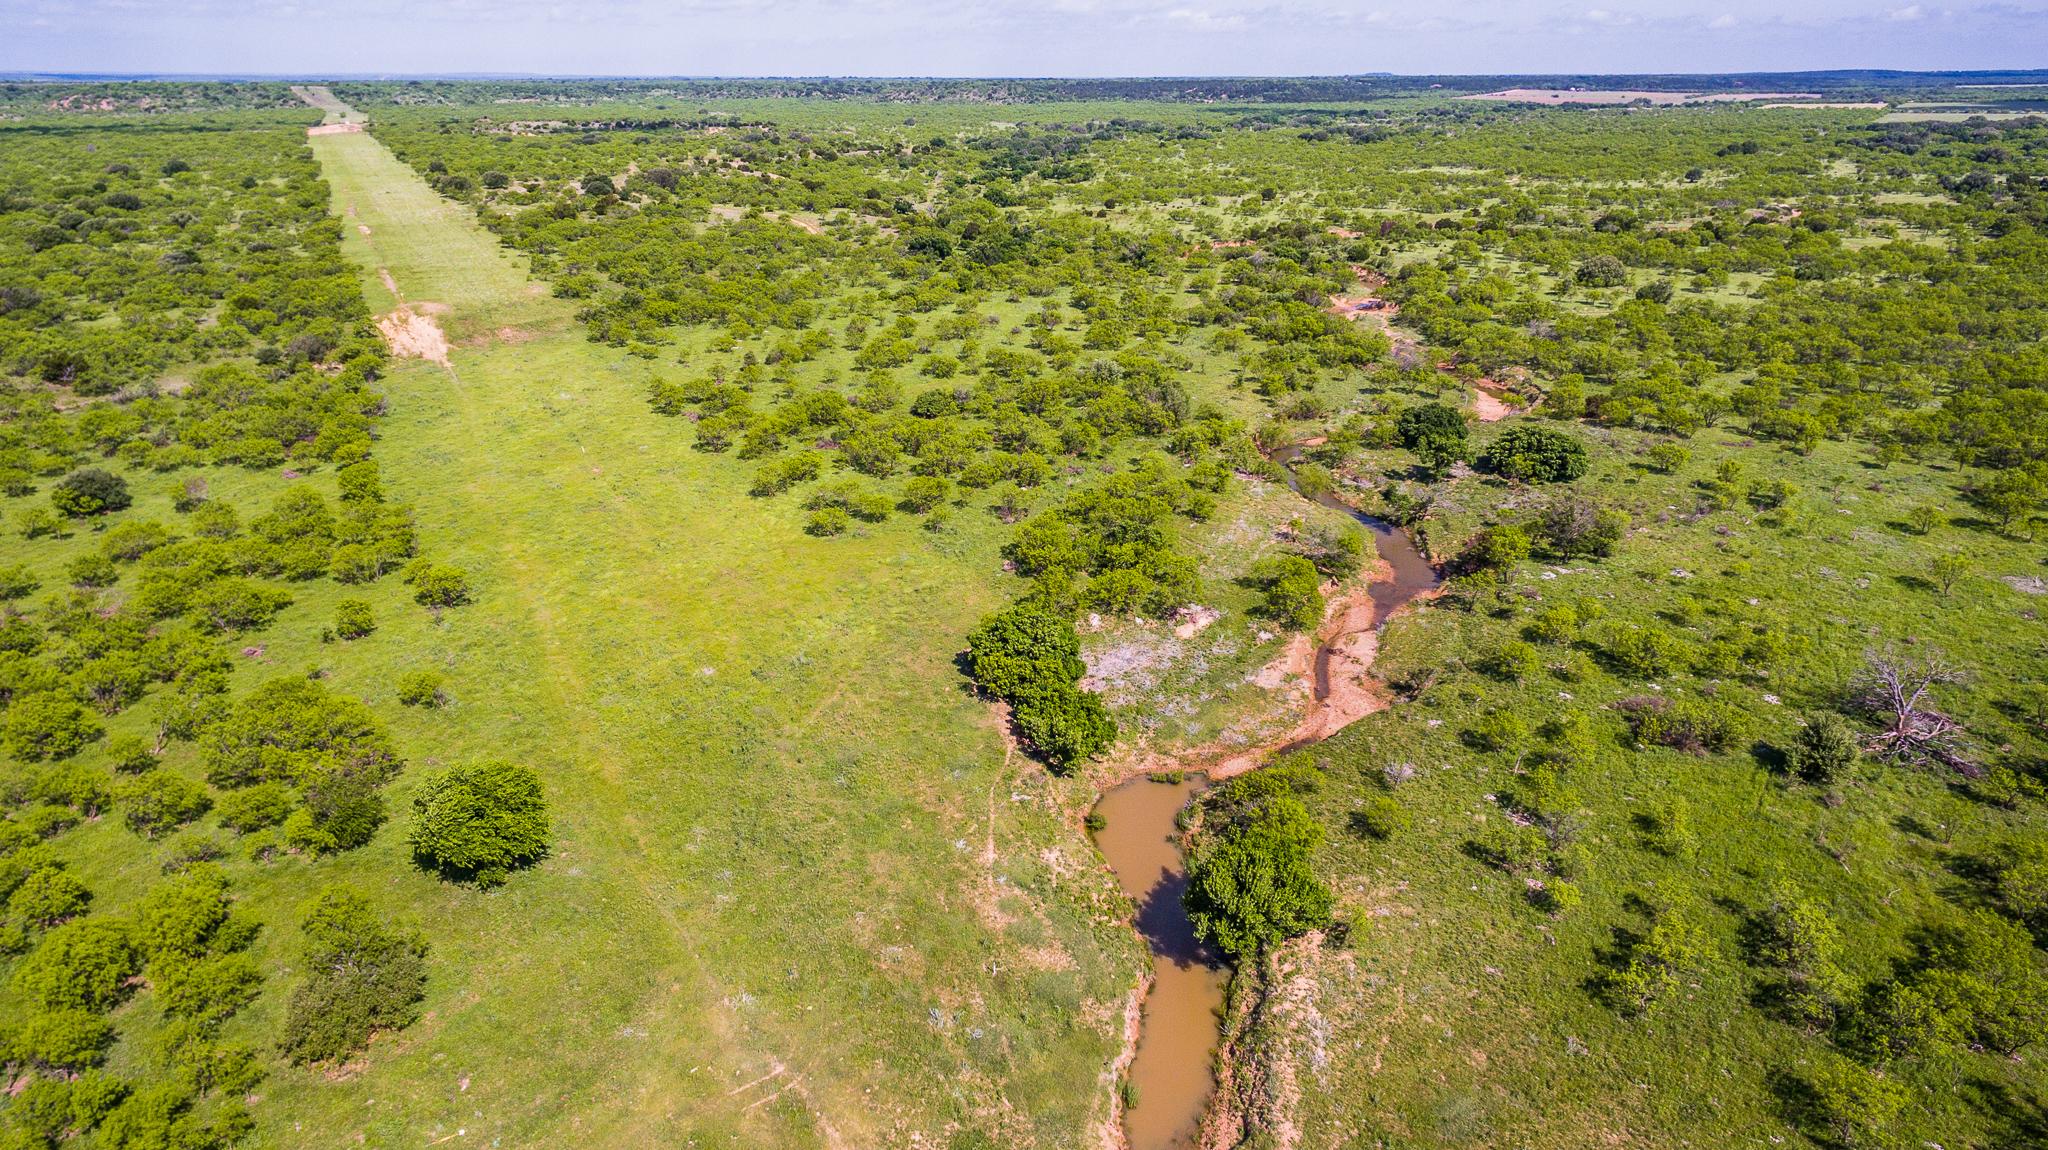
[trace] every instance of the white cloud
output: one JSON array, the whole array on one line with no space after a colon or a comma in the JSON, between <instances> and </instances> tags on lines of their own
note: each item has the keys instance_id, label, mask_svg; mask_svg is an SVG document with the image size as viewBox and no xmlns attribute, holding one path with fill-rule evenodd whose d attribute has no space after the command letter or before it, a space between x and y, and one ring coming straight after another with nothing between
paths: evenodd
<instances>
[{"instance_id":1,"label":"white cloud","mask_svg":"<svg viewBox=\"0 0 2048 1150\"><path fill-rule=\"evenodd\" d=\"M1914 4L1889 11L1886 15L1886 20L1893 22L1908 22L1920 20L1924 14L1920 5Z\"/></svg>"}]
</instances>

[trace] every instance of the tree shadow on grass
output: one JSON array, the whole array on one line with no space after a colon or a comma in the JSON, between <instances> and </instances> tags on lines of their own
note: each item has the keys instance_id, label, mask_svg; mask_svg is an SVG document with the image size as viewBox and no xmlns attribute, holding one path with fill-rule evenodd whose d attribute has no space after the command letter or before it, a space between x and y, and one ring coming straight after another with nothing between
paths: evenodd
<instances>
[{"instance_id":1,"label":"tree shadow on grass","mask_svg":"<svg viewBox=\"0 0 2048 1150\"><path fill-rule=\"evenodd\" d=\"M1818 1097L1807 1080L1782 1069L1770 1069L1765 1076L1765 1085L1785 1120L1805 1132L1819 1145L1833 1149L1845 1147L1830 1128Z\"/></svg>"},{"instance_id":2,"label":"tree shadow on grass","mask_svg":"<svg viewBox=\"0 0 2048 1150\"><path fill-rule=\"evenodd\" d=\"M1785 749L1770 742L1759 739L1750 746L1749 753L1751 757L1763 770L1782 779L1790 776L1790 757Z\"/></svg>"},{"instance_id":3,"label":"tree shadow on grass","mask_svg":"<svg viewBox=\"0 0 2048 1150\"><path fill-rule=\"evenodd\" d=\"M1987 1144L2019 1150L2023 1148L2048 1148L2048 1107L2039 1098L2018 1096L2009 1086L1985 1078L1972 1076L1963 1083L1962 1092L1971 1105L1986 1117L1997 1131Z\"/></svg>"},{"instance_id":4,"label":"tree shadow on grass","mask_svg":"<svg viewBox=\"0 0 2048 1150\"><path fill-rule=\"evenodd\" d=\"M1909 813L1902 813L1894 818L1892 826L1901 833L1933 843L1945 845L1948 841L1938 829L1929 825L1916 815Z\"/></svg>"}]
</instances>

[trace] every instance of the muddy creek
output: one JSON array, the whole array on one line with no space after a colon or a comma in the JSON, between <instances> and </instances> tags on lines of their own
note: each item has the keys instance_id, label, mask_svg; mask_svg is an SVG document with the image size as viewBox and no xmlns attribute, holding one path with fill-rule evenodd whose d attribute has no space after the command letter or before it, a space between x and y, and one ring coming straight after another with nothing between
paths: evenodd
<instances>
[{"instance_id":1,"label":"muddy creek","mask_svg":"<svg viewBox=\"0 0 2048 1150\"><path fill-rule=\"evenodd\" d=\"M1380 567L1363 600L1332 614L1314 660L1314 705L1290 735L1267 746L1213 760L1190 754L1183 780L1172 785L1143 774L1105 792L1095 809L1107 822L1094 840L1137 907L1135 925L1153 953L1154 981L1144 1000L1139 1041L1128 1073L1136 1103L1124 1112L1129 1150L1190 1150L1198 1144L1201 1121L1215 1087L1212 1062L1221 1032L1221 1012L1229 971L1219 955L1199 943L1181 901L1187 883L1178 815L1208 783L1205 767L1224 775L1255 767L1271 755L1311 745L1379 706L1333 710L1325 706L1338 686L1332 677L1364 675L1376 653L1377 632L1397 609L1438 588L1439 575L1403 531L1350 508L1332 494L1318 500L1353 517L1371 533ZM1283 466L1299 456L1300 448L1289 447L1273 454Z\"/></svg>"}]
</instances>

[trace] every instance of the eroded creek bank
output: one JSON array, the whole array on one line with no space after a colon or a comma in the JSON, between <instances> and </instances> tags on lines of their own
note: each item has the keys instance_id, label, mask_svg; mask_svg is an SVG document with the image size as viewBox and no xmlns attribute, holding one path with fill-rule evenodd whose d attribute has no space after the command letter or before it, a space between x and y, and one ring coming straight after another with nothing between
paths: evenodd
<instances>
[{"instance_id":1,"label":"eroded creek bank","mask_svg":"<svg viewBox=\"0 0 2048 1150\"><path fill-rule=\"evenodd\" d=\"M1219 954L1199 943L1181 901L1187 880L1179 815L1210 781L1257 768L1274 755L1308 747L1387 704L1379 685L1367 677L1376 656L1380 629L1402 607L1437 591L1440 576L1404 531L1353 509L1331 494L1317 500L1354 518L1371 533L1377 555L1374 576L1365 589L1338 602L1323 624L1324 641L1313 649L1313 697L1301 718L1285 737L1259 747L1215 751L1199 748L1149 765L1152 769L1104 792L1095 809L1105 820L1095 842L1137 908L1135 925L1153 954L1153 980L1144 997L1138 1043L1127 1073L1131 1105L1123 1108L1122 1130L1128 1150L1193 1150L1200 1138L1203 1119L1216 1088L1213 1060L1222 1032L1222 1011L1231 973ZM1273 453L1275 462L1290 465L1302 449L1292 446ZM1181 771L1178 782L1161 781L1163 771Z\"/></svg>"}]
</instances>

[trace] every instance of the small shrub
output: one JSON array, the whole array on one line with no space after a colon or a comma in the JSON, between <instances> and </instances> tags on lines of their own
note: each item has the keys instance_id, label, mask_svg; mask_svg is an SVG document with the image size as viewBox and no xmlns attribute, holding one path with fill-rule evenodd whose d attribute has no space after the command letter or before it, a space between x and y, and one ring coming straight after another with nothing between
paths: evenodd
<instances>
[{"instance_id":1,"label":"small shrub","mask_svg":"<svg viewBox=\"0 0 2048 1150\"><path fill-rule=\"evenodd\" d=\"M1642 744L1666 747L1694 754L1718 753L1728 750L1743 738L1747 731L1747 721L1739 711L1715 701L1688 699L1675 702L1661 697L1635 697L1616 704L1627 716L1636 740Z\"/></svg>"},{"instance_id":2,"label":"small shrub","mask_svg":"<svg viewBox=\"0 0 2048 1150\"><path fill-rule=\"evenodd\" d=\"M377 628L370 604L360 599L344 599L337 604L334 627L334 633L344 640L353 640L368 636Z\"/></svg>"},{"instance_id":3,"label":"small shrub","mask_svg":"<svg viewBox=\"0 0 2048 1150\"><path fill-rule=\"evenodd\" d=\"M1866 1145L1881 1142L1910 1099L1905 1085L1841 1057L1832 1057L1806 1079L1814 1119L1835 1141L1844 1146Z\"/></svg>"},{"instance_id":4,"label":"small shrub","mask_svg":"<svg viewBox=\"0 0 2048 1150\"><path fill-rule=\"evenodd\" d=\"M406 673L399 678L397 685L397 696L402 705L435 708L443 706L447 701L444 689L445 678L442 674L429 668Z\"/></svg>"},{"instance_id":5,"label":"small shrub","mask_svg":"<svg viewBox=\"0 0 2048 1150\"><path fill-rule=\"evenodd\" d=\"M1824 785L1836 782L1851 771L1861 755L1854 734L1845 721L1833 712L1819 712L1808 716L1806 724L1800 731L1789 753L1789 766L1796 775L1808 782Z\"/></svg>"},{"instance_id":6,"label":"small shrub","mask_svg":"<svg viewBox=\"0 0 2048 1150\"><path fill-rule=\"evenodd\" d=\"M1578 637L1580 620L1578 612L1569 604L1553 604L1540 609L1523 629L1525 636L1534 641L1552 644L1568 644Z\"/></svg>"},{"instance_id":7,"label":"small shrub","mask_svg":"<svg viewBox=\"0 0 2048 1150\"><path fill-rule=\"evenodd\" d=\"M41 582L27 565L19 563L0 568L0 603L13 603L31 596L40 588Z\"/></svg>"},{"instance_id":8,"label":"small shrub","mask_svg":"<svg viewBox=\"0 0 2048 1150\"><path fill-rule=\"evenodd\" d=\"M377 1031L404 1027L416 1019L425 991L427 945L415 932L391 930L375 918L366 899L338 888L322 894L307 907L302 923L303 938L302 965L309 975L291 996L280 1046L293 1065L340 1060L362 1048Z\"/></svg>"},{"instance_id":9,"label":"small shrub","mask_svg":"<svg viewBox=\"0 0 2048 1150\"><path fill-rule=\"evenodd\" d=\"M1636 627L1621 627L1611 633L1603 645L1603 652L1620 670L1640 678L1658 677L1669 674L1681 664L1682 642L1668 631L1654 625Z\"/></svg>"},{"instance_id":10,"label":"small shrub","mask_svg":"<svg viewBox=\"0 0 2048 1150\"><path fill-rule=\"evenodd\" d=\"M471 602L471 591L467 575L461 569L422 560L408 570L407 582L414 588L414 599L422 605L437 608L460 606Z\"/></svg>"},{"instance_id":11,"label":"small shrub","mask_svg":"<svg viewBox=\"0 0 2048 1150\"><path fill-rule=\"evenodd\" d=\"M1510 427L1496 438L1488 449L1487 462L1491 469L1506 477L1534 483L1547 483L1574 480L1584 475L1590 465L1584 445L1574 435L1554 427L1524 424Z\"/></svg>"},{"instance_id":12,"label":"small shrub","mask_svg":"<svg viewBox=\"0 0 2048 1150\"><path fill-rule=\"evenodd\" d=\"M1684 468L1691 458L1691 452L1683 446L1675 443L1659 443L1651 448L1648 453L1649 467L1660 474L1673 474Z\"/></svg>"},{"instance_id":13,"label":"small shrub","mask_svg":"<svg viewBox=\"0 0 2048 1150\"><path fill-rule=\"evenodd\" d=\"M130 990L129 979L140 970L140 958L125 929L108 923L85 919L53 928L18 965L13 978L14 987L30 1003L47 1010L108 1011L124 999Z\"/></svg>"},{"instance_id":14,"label":"small shrub","mask_svg":"<svg viewBox=\"0 0 2048 1150\"><path fill-rule=\"evenodd\" d=\"M1628 531L1630 519L1627 513L1619 509L1602 507L1583 497L1563 496L1552 501L1543 511L1536 525L1538 533L1548 550L1558 558L1568 560L1584 556L1605 557L1611 555Z\"/></svg>"},{"instance_id":15,"label":"small shrub","mask_svg":"<svg viewBox=\"0 0 2048 1150\"><path fill-rule=\"evenodd\" d=\"M205 629L218 633L232 634L264 627L293 600L289 593L243 577L228 576L213 580L197 590L191 597L191 607Z\"/></svg>"},{"instance_id":16,"label":"small shrub","mask_svg":"<svg viewBox=\"0 0 2048 1150\"><path fill-rule=\"evenodd\" d=\"M1583 286L1598 288L1618 287L1627 283L1629 278L1628 268L1618 258L1610 254L1601 254L1586 259L1577 266L1574 275L1576 282Z\"/></svg>"},{"instance_id":17,"label":"small shrub","mask_svg":"<svg viewBox=\"0 0 2048 1150\"><path fill-rule=\"evenodd\" d=\"M125 509L133 502L125 479L99 468L86 468L72 473L58 482L52 490L52 505L60 514L73 518L83 518Z\"/></svg>"},{"instance_id":18,"label":"small shrub","mask_svg":"<svg viewBox=\"0 0 2048 1150\"><path fill-rule=\"evenodd\" d=\"M1675 907L1658 912L1648 932L1634 940L1620 957L1622 963L1604 977L1605 988L1617 1005L1631 1015L1644 1014L1680 985L1681 976L1697 969L1707 956L1709 942L1702 928L1685 912Z\"/></svg>"},{"instance_id":19,"label":"small shrub","mask_svg":"<svg viewBox=\"0 0 2048 1150\"><path fill-rule=\"evenodd\" d=\"M1480 533L1461 558L1464 565L1470 568L1504 571L1527 559L1532 552L1532 541L1527 531L1516 525L1497 525Z\"/></svg>"},{"instance_id":20,"label":"small shrub","mask_svg":"<svg viewBox=\"0 0 2048 1150\"><path fill-rule=\"evenodd\" d=\"M1310 631L1320 624L1324 608L1320 577L1314 565L1307 559L1293 555L1270 556L1257 562L1246 577L1246 581L1263 590L1266 596L1259 609L1260 613L1291 630Z\"/></svg>"},{"instance_id":21,"label":"small shrub","mask_svg":"<svg viewBox=\"0 0 2048 1150\"><path fill-rule=\"evenodd\" d=\"M1581 904L1583 897L1580 888L1572 882L1562 879L1551 879L1535 892L1537 904L1551 915L1560 917L1573 911Z\"/></svg>"},{"instance_id":22,"label":"small shrub","mask_svg":"<svg viewBox=\"0 0 2048 1150\"><path fill-rule=\"evenodd\" d=\"M816 479L820 473L822 462L820 453L808 451L765 464L757 473L749 493L758 497L770 496L784 492L796 484Z\"/></svg>"},{"instance_id":23,"label":"small shrub","mask_svg":"<svg viewBox=\"0 0 2048 1150\"><path fill-rule=\"evenodd\" d=\"M315 780L305 788L305 806L286 820L285 829L288 837L297 836L294 845L299 849L322 853L352 850L368 843L386 818L386 809L374 778L345 771L332 771Z\"/></svg>"},{"instance_id":24,"label":"small shrub","mask_svg":"<svg viewBox=\"0 0 2048 1150\"><path fill-rule=\"evenodd\" d=\"M1698 849L1698 840L1691 823L1689 807L1681 800L1672 799L1658 804L1639 819L1649 846L1658 853L1674 858L1694 857Z\"/></svg>"},{"instance_id":25,"label":"small shrub","mask_svg":"<svg viewBox=\"0 0 2048 1150\"><path fill-rule=\"evenodd\" d=\"M52 1071L73 1072L100 1065L116 1038L112 1024L93 1011L74 1008L58 1008L40 1011L30 1016L15 1038L12 1053L27 1063ZM13 1104L17 1119L30 1095L25 1091ZM71 1125L66 1120L54 1133L60 1134ZM48 1145L40 1140L37 1145Z\"/></svg>"},{"instance_id":26,"label":"small shrub","mask_svg":"<svg viewBox=\"0 0 2048 1150\"><path fill-rule=\"evenodd\" d=\"M104 733L104 728L80 703L51 694L36 694L14 700L0 723L0 743L15 757L28 762L65 759L73 756Z\"/></svg>"},{"instance_id":27,"label":"small shrub","mask_svg":"<svg viewBox=\"0 0 2048 1150\"><path fill-rule=\"evenodd\" d=\"M66 573L72 584L77 587L93 589L109 587L118 581L120 573L112 560L101 554L89 552L75 557L66 565Z\"/></svg>"},{"instance_id":28,"label":"small shrub","mask_svg":"<svg viewBox=\"0 0 2048 1150\"><path fill-rule=\"evenodd\" d=\"M218 802L218 820L220 825L239 834L244 834L281 824L292 812L297 803L290 789L279 783L272 782L258 784L230 792Z\"/></svg>"},{"instance_id":29,"label":"small shrub","mask_svg":"<svg viewBox=\"0 0 2048 1150\"><path fill-rule=\"evenodd\" d=\"M807 534L821 538L839 535L846 531L851 523L851 518L845 509L837 506L827 506L816 509L809 514L804 529Z\"/></svg>"},{"instance_id":30,"label":"small shrub","mask_svg":"<svg viewBox=\"0 0 2048 1150\"><path fill-rule=\"evenodd\" d=\"M1543 670L1542 656L1532 644L1520 641L1510 641L1498 648L1487 664L1490 672L1502 678L1520 682L1533 678Z\"/></svg>"},{"instance_id":31,"label":"small shrub","mask_svg":"<svg viewBox=\"0 0 2048 1150\"><path fill-rule=\"evenodd\" d=\"M946 479L936 476L915 476L907 482L904 489L903 505L906 509L919 514L928 512L939 506L947 497L950 485Z\"/></svg>"},{"instance_id":32,"label":"small shrub","mask_svg":"<svg viewBox=\"0 0 2048 1150\"><path fill-rule=\"evenodd\" d=\"M1376 840L1385 841L1408 829L1412 822L1412 817L1405 806L1392 796L1383 794L1372 797L1364 808L1355 815L1354 822L1361 832Z\"/></svg>"},{"instance_id":33,"label":"small shrub","mask_svg":"<svg viewBox=\"0 0 2048 1150\"><path fill-rule=\"evenodd\" d=\"M157 766L157 757L149 741L140 736L129 734L115 736L106 741L105 752L110 766L116 771L123 774L140 774Z\"/></svg>"},{"instance_id":34,"label":"small shrub","mask_svg":"<svg viewBox=\"0 0 2048 1150\"><path fill-rule=\"evenodd\" d=\"M131 830L151 840L196 819L211 809L212 801L205 787L169 770L159 768L144 773L122 787L118 798L124 823Z\"/></svg>"},{"instance_id":35,"label":"small shrub","mask_svg":"<svg viewBox=\"0 0 2048 1150\"><path fill-rule=\"evenodd\" d=\"M12 922L26 924L41 928L55 925L83 913L92 900L92 892L69 872L57 867L46 867L29 874L6 900L6 916Z\"/></svg>"},{"instance_id":36,"label":"small shrub","mask_svg":"<svg viewBox=\"0 0 2048 1150\"><path fill-rule=\"evenodd\" d=\"M59 535L63 526L55 513L44 507L21 508L16 517L17 530L23 538L31 540Z\"/></svg>"}]
</instances>

